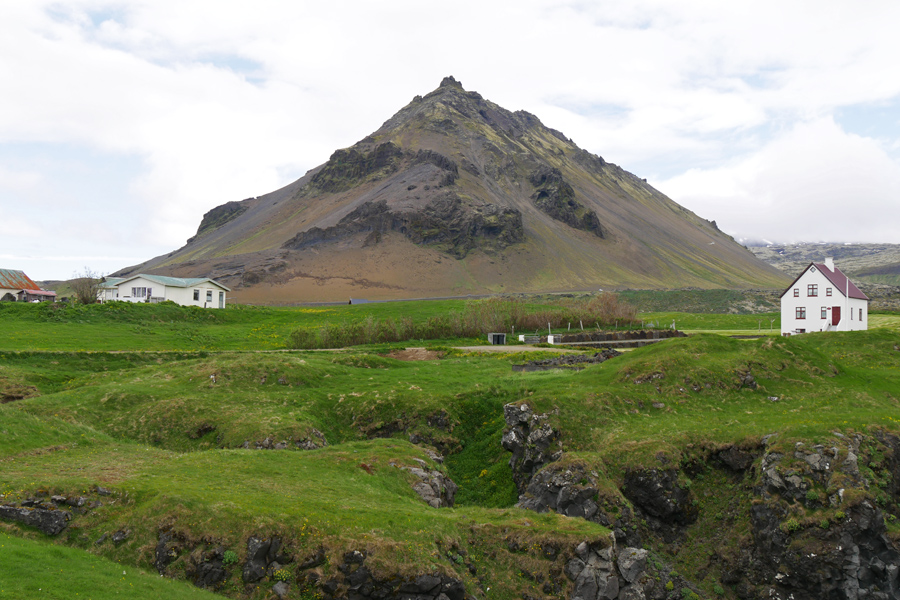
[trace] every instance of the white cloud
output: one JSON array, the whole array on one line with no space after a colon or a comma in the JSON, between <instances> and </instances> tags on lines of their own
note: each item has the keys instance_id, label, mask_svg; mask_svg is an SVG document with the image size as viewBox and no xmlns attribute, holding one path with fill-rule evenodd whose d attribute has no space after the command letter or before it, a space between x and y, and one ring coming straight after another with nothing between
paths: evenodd
<instances>
[{"instance_id":1,"label":"white cloud","mask_svg":"<svg viewBox=\"0 0 900 600\"><path fill-rule=\"evenodd\" d=\"M706 170L694 169L656 185L674 199L703 217L715 219L722 230L744 237L773 239L783 241L863 241L900 243L900 231L895 220L900 193L900 164L890 158L883 148L873 140L844 132L830 117L799 124L759 150L729 165Z\"/></svg>"},{"instance_id":2,"label":"white cloud","mask_svg":"<svg viewBox=\"0 0 900 600\"><path fill-rule=\"evenodd\" d=\"M892 62L900 53L900 39L893 30L900 19L900 4L886 0L851 5L837 0L815 2L772 0L723 2L646 0L457 2L452 8L414 0L324 2L264 0L252 4L202 0L36 0L3 6L4 35L0 37L0 82L7 93L0 95L0 149L19 143L45 144L75 155L126 155L140 158L143 172L131 175L113 211L97 211L91 223L100 228L140 221L142 248L151 253L169 252L194 232L202 214L217 204L273 191L374 130L415 95L429 92L448 74L506 108L528 110L587 149L661 184L664 193L722 198L709 184L720 180L732 202L756 204L768 197L812 198L793 191L792 182L803 179L813 185L846 144L869 152L848 157L861 169L863 155L873 158L874 179L889 185L897 168L875 142L828 130L831 116L843 107L895 100L900 96L900 74ZM1 203L21 203L28 192L36 204L66 203L54 195L63 185L49 162L24 169L32 179L6 184L0 171ZM709 202L698 212L723 224L741 210ZM828 173L831 190L860 185L857 177L841 169ZM74 252L84 255L106 255L71 231L67 234ZM845 220L857 238L876 231L870 222ZM776 174L784 189L761 186L762 173ZM865 192L870 204L881 206L884 186ZM808 152L807 158L778 150L791 142ZM900 147L897 139L882 139L885 148ZM773 160L777 154L786 165L782 174Z\"/></svg>"}]
</instances>

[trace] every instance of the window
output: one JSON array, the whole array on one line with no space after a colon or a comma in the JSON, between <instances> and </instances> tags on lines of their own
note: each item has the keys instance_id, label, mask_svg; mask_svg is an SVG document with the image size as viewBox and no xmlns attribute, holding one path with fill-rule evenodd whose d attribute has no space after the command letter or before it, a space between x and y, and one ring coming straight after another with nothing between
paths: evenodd
<instances>
[{"instance_id":1,"label":"window","mask_svg":"<svg viewBox=\"0 0 900 600\"><path fill-rule=\"evenodd\" d=\"M193 300L195 301L199 301L200 297L200 290L198 289L194 289L193 292Z\"/></svg>"},{"instance_id":2,"label":"window","mask_svg":"<svg viewBox=\"0 0 900 600\"><path fill-rule=\"evenodd\" d=\"M206 293L206 301L208 302L212 302L212 290L207 290Z\"/></svg>"},{"instance_id":3,"label":"window","mask_svg":"<svg viewBox=\"0 0 900 600\"><path fill-rule=\"evenodd\" d=\"M147 287L133 287L131 289L132 293L132 297L139 298L143 298L147 296Z\"/></svg>"},{"instance_id":4,"label":"window","mask_svg":"<svg viewBox=\"0 0 900 600\"><path fill-rule=\"evenodd\" d=\"M827 317L827 309L826 307L822 307L821 310L821 319L826 319Z\"/></svg>"},{"instance_id":5,"label":"window","mask_svg":"<svg viewBox=\"0 0 900 600\"><path fill-rule=\"evenodd\" d=\"M832 289L833 288L829 287L827 288L826 289L826 296L831 297L832 295Z\"/></svg>"},{"instance_id":6,"label":"window","mask_svg":"<svg viewBox=\"0 0 900 600\"><path fill-rule=\"evenodd\" d=\"M805 319L806 317L806 311L805 307L797 307L796 309L795 318L798 319Z\"/></svg>"},{"instance_id":7,"label":"window","mask_svg":"<svg viewBox=\"0 0 900 600\"><path fill-rule=\"evenodd\" d=\"M807 293L808 293L808 297L815 297L817 296L818 288L817 284L808 284L808 288Z\"/></svg>"},{"instance_id":8,"label":"window","mask_svg":"<svg viewBox=\"0 0 900 600\"><path fill-rule=\"evenodd\" d=\"M862 309L860 307L859 312L859 320L862 321L863 319Z\"/></svg>"},{"instance_id":9,"label":"window","mask_svg":"<svg viewBox=\"0 0 900 600\"><path fill-rule=\"evenodd\" d=\"M794 288L793 293L794 297L799 297L799 288Z\"/></svg>"}]
</instances>

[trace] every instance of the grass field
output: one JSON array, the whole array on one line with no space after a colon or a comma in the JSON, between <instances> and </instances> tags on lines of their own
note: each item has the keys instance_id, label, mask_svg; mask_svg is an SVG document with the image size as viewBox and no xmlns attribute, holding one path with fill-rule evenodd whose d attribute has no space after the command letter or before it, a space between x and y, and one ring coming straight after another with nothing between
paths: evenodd
<instances>
[{"instance_id":1,"label":"grass field","mask_svg":"<svg viewBox=\"0 0 900 600\"><path fill-rule=\"evenodd\" d=\"M585 540L608 543L609 529L581 520L513 508L518 495L499 439L504 430L503 405L523 401L559 430L567 461L590 466L615 496L628 469L658 465L661 455L673 465L702 463L716 448L776 433L775 448L789 450L799 440L812 445L838 432L900 431L900 315L871 315L871 331L737 340L710 332L658 343L581 371L512 372L511 365L542 357L541 353L481 354L452 349L446 339L421 344L443 353L442 359L405 362L385 355L401 343L341 350L256 353L285 347L291 330L319 326L323 320L363 319L370 315L425 319L437 312L460 309L459 300L320 308L238 308L207 312L153 305L74 308L0 307L0 493L4 502L68 494L103 503L77 518L53 541L25 526L0 522L0 546L13 561L0 560L0 588L22 598L47 583L50 590L71 579L70 596L102 598L97 587L125 592L108 581L122 564L133 586L149 586L134 567L150 571L160 530L177 533L182 549L169 566L170 576L191 580L198 557L217 549L230 550L243 561L248 536L280 537L299 562L321 547L328 549L325 571L332 574L346 550L365 549L368 565L383 575L440 572L461 579L476 598L545 597L540 584L526 573L546 572L552 563L540 550L550 542L563 549ZM737 543L746 527L746 514L727 527L718 518L730 501L751 501L747 491L726 492L733 485L714 469L693 476L702 519L685 533L692 542L679 550L659 543L657 557L688 573L713 597L717 570L702 568L702 557L713 546ZM692 332L719 331L756 333L759 321L775 315L723 315L710 313L646 313L638 317ZM456 508L431 509L411 489L417 479L408 469L421 464L446 474L459 485ZM256 590L242 584L239 566L233 566L219 591L234 597L266 598L275 582L269 577ZM184 598L196 591L147 575L162 588L140 587L143 597ZM291 566L291 599L311 592L300 584L301 571ZM60 560L82 565L83 580L69 576ZM411 437L439 450L446 457L438 464ZM320 442L320 434L328 444L315 450L296 449L298 442ZM127 530L127 538L117 545L102 537ZM741 377L752 372L757 387L743 387ZM254 450L283 441L288 450ZM820 520L830 516L833 508L809 513ZM898 514L896 499L886 501L884 509Z\"/></svg>"},{"instance_id":2,"label":"grass field","mask_svg":"<svg viewBox=\"0 0 900 600\"><path fill-rule=\"evenodd\" d=\"M169 600L213 600L222 596L195 587L185 582L164 578L129 564L124 565L77 549L51 543L46 540L23 538L0 531L0 598L21 600L35 598L46 598L56 600L108 600L126 598L163 598Z\"/></svg>"}]
</instances>

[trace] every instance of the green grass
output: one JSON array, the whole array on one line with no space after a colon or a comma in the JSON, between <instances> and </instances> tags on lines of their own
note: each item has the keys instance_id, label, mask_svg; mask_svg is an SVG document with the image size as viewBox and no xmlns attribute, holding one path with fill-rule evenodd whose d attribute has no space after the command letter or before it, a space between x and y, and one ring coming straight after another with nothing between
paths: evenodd
<instances>
[{"instance_id":1,"label":"green grass","mask_svg":"<svg viewBox=\"0 0 900 600\"><path fill-rule=\"evenodd\" d=\"M670 327L674 322L675 328L690 334L714 332L729 335L780 335L780 313L738 314L694 313L670 312L649 312L639 314L638 319L647 326L662 327Z\"/></svg>"},{"instance_id":2,"label":"green grass","mask_svg":"<svg viewBox=\"0 0 900 600\"><path fill-rule=\"evenodd\" d=\"M445 342L425 342L448 352L441 360L405 362L384 356L396 343L334 351L255 352L267 347L250 335L254 331L280 331L282 343L298 325L406 312L422 319L460 304L424 302L303 309L235 309L199 312L160 305L81 307L68 314L31 306L0 309L0 394L25 398L0 405L0 493L5 501L56 494L83 495L104 504L77 519L53 542L33 547L39 557L71 545L89 562L94 555L149 570L160 526L180 534L184 548L169 569L177 578L191 578L191 550L228 549L244 559L247 536L280 536L298 560L325 545L332 571L346 550L366 548L373 568L384 574L446 573L463 580L471 594L491 586L491 598L541 596L538 584L521 575L523 568L545 573L552 565L535 549L547 541L570 549L583 540L606 541L610 532L591 522L513 509L517 495L500 441L505 403L526 402L560 432L567 460L595 470L605 493L617 495L625 469L658 466L662 455L675 466L704 464L716 449L777 433L772 448L789 450L795 441L825 442L834 432L900 431L900 315L873 314L871 331L738 340L710 332L664 341L580 371L512 372L510 365L544 357L542 353L480 354L448 349ZM681 552L665 554L682 573L708 572L702 589L714 590L716 569L709 570L709 548L732 551L747 531L746 505L751 495L717 469L702 469L690 475L701 510L698 522L687 530ZM641 315L688 331L753 332L761 316L666 312ZM431 509L411 489L417 459L445 472L460 486L455 509ZM478 579L447 553L449 547L466 548L478 569ZM0 524L0 535L32 540L42 536L22 525ZM182 346L182 326L211 341L205 349ZM295 442L315 438L315 430L324 434L329 446L309 451L295 450ZM132 532L124 544L96 543L103 534L122 529ZM289 442L287 451L244 450L264 440ZM37 566L16 585L40 587L46 576ZM444 452L444 465L436 464L409 436ZM243 588L236 568L221 591L236 596ZM47 344L44 352L14 339L17 334ZM740 387L741 376L749 370L759 387ZM273 582L267 581L250 597L263 598ZM59 326L70 327L71 338L55 337ZM114 491L111 497L98 496L97 485ZM71 351L94 344L108 351ZM512 551L513 540L530 551ZM817 524L833 516L813 514ZM872 471L872 482L886 477Z\"/></svg>"},{"instance_id":3,"label":"green grass","mask_svg":"<svg viewBox=\"0 0 900 600\"><path fill-rule=\"evenodd\" d=\"M158 598L162 600L212 600L221 596L197 588L182 581L160 578L157 574L126 564L121 564L77 549L54 544L42 539L25 539L0 530L0 598L21 600L33 598L45 598L63 600L106 600L126 598Z\"/></svg>"}]
</instances>

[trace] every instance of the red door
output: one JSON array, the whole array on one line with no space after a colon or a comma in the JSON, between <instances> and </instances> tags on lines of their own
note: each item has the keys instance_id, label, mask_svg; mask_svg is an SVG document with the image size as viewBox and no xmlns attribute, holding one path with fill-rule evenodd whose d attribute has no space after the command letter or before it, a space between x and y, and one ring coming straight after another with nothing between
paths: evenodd
<instances>
[{"instance_id":1,"label":"red door","mask_svg":"<svg viewBox=\"0 0 900 600\"><path fill-rule=\"evenodd\" d=\"M841 319L841 306L836 306L832 308L832 325L837 326Z\"/></svg>"}]
</instances>

